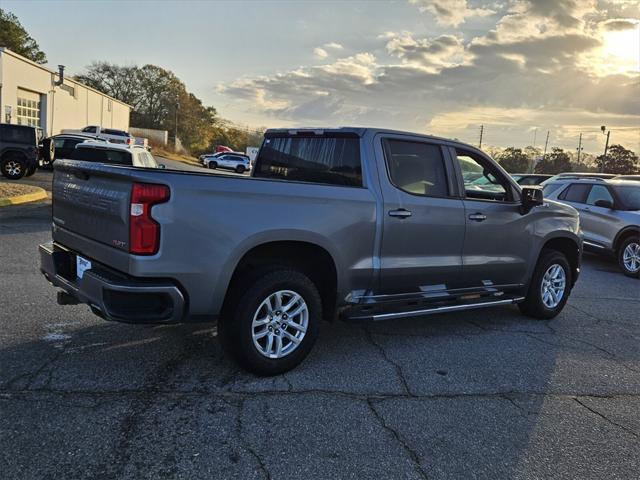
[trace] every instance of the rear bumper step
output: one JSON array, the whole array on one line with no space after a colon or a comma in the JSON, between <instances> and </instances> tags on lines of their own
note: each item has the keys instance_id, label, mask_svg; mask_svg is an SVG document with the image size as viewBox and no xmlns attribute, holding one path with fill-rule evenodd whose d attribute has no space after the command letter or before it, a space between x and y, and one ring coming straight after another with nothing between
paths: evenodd
<instances>
[{"instance_id":1,"label":"rear bumper step","mask_svg":"<svg viewBox=\"0 0 640 480\"><path fill-rule=\"evenodd\" d=\"M129 323L174 323L182 321L185 315L186 302L184 296L178 287L168 280L149 280L130 277L92 261L92 268L84 272L81 279L76 277L75 266L76 253L60 245L50 242L39 246L40 258L40 270L53 285L63 289L58 296L58 303L67 305L81 303L88 304L93 312L107 320Z\"/></svg>"},{"instance_id":2,"label":"rear bumper step","mask_svg":"<svg viewBox=\"0 0 640 480\"><path fill-rule=\"evenodd\" d=\"M368 320L379 321L428 315L468 310L521 303L525 297L515 297L503 298L499 300L485 300L472 303L463 303L447 305L440 305L413 310L394 312L379 312L368 314L362 312L352 315L346 314L342 316L345 321L355 321Z\"/></svg>"}]
</instances>

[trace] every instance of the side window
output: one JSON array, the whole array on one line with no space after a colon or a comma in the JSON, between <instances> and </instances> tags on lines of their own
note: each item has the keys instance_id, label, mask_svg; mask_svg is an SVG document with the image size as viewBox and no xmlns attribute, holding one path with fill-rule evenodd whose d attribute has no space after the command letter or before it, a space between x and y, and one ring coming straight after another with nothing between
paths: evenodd
<instances>
[{"instance_id":1,"label":"side window","mask_svg":"<svg viewBox=\"0 0 640 480\"><path fill-rule=\"evenodd\" d=\"M65 139L63 138L54 138L53 141L55 148L63 148L64 142L65 144Z\"/></svg>"},{"instance_id":2,"label":"side window","mask_svg":"<svg viewBox=\"0 0 640 480\"><path fill-rule=\"evenodd\" d=\"M595 205L596 201L601 200L605 200L610 201L613 205L614 200L606 186L600 185L593 185L593 186L587 198L586 204L591 205Z\"/></svg>"},{"instance_id":3,"label":"side window","mask_svg":"<svg viewBox=\"0 0 640 480\"><path fill-rule=\"evenodd\" d=\"M591 186L590 184L570 184L558 197L559 199L564 200L568 202L580 203L584 203Z\"/></svg>"},{"instance_id":4,"label":"side window","mask_svg":"<svg viewBox=\"0 0 640 480\"><path fill-rule=\"evenodd\" d=\"M462 174L466 198L496 201L513 201L513 191L509 182L491 162L474 153L455 148L456 156Z\"/></svg>"},{"instance_id":5,"label":"side window","mask_svg":"<svg viewBox=\"0 0 640 480\"><path fill-rule=\"evenodd\" d=\"M360 138L353 136L336 136L268 136L264 142L257 159L255 177L264 178L272 178L284 180L346 186L362 187L362 174L360 154Z\"/></svg>"},{"instance_id":6,"label":"side window","mask_svg":"<svg viewBox=\"0 0 640 480\"><path fill-rule=\"evenodd\" d=\"M78 143L81 143L85 140L71 139L65 139L64 144L64 148L73 149L75 148Z\"/></svg>"},{"instance_id":7,"label":"side window","mask_svg":"<svg viewBox=\"0 0 640 480\"><path fill-rule=\"evenodd\" d=\"M84 127L86 128L82 129L82 132L91 133L96 133L96 128L95 126L91 126L89 127Z\"/></svg>"},{"instance_id":8,"label":"side window","mask_svg":"<svg viewBox=\"0 0 640 480\"><path fill-rule=\"evenodd\" d=\"M410 194L437 197L444 197L448 195L448 187L443 155L441 146L427 143L392 139L385 139L383 143L387 167L391 183L398 188Z\"/></svg>"}]
</instances>

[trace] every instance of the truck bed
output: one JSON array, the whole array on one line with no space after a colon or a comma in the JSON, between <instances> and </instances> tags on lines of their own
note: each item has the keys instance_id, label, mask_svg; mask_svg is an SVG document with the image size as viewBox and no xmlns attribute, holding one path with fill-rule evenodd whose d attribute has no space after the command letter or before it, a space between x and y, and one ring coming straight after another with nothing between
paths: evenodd
<instances>
[{"instance_id":1,"label":"truck bed","mask_svg":"<svg viewBox=\"0 0 640 480\"><path fill-rule=\"evenodd\" d=\"M191 294L186 299L189 317L207 316L219 310L235 265L253 246L282 241L310 241L322 246L341 263L339 283L366 283L371 279L376 225L376 199L369 189L242 177L224 176L206 173L124 167L61 159L55 163L53 186L53 242L98 264L104 264L133 279L169 279ZM154 255L133 255L129 253L129 234L131 189L134 183L166 185L169 189L169 201L151 207L152 217L160 226L160 248Z\"/></svg>"}]
</instances>

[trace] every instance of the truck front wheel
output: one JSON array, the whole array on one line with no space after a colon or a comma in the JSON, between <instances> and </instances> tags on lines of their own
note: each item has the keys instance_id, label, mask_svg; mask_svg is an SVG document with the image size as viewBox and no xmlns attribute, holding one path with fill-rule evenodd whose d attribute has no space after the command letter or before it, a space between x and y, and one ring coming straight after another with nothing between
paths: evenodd
<instances>
[{"instance_id":1,"label":"truck front wheel","mask_svg":"<svg viewBox=\"0 0 640 480\"><path fill-rule=\"evenodd\" d=\"M246 370L259 375L275 375L283 373L295 367L303 361L310 351L317 337L319 324L322 314L322 304L320 295L314 283L302 272L286 267L281 267L250 276L232 287L241 294L232 295L225 307L225 311L218 325L218 333L224 349Z\"/></svg>"},{"instance_id":2,"label":"truck front wheel","mask_svg":"<svg viewBox=\"0 0 640 480\"><path fill-rule=\"evenodd\" d=\"M518 305L522 313L528 316L540 319L551 319L558 315L568 300L572 284L571 268L564 254L555 250L543 250L541 254L532 277L525 300Z\"/></svg>"}]
</instances>

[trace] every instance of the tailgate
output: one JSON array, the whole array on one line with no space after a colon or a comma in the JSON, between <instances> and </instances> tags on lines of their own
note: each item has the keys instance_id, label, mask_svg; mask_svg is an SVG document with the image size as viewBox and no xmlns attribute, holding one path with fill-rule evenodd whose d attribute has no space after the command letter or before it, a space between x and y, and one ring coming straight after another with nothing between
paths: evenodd
<instances>
[{"instance_id":1,"label":"tailgate","mask_svg":"<svg viewBox=\"0 0 640 480\"><path fill-rule=\"evenodd\" d=\"M56 161L52 188L53 196L54 241L57 227L75 234L124 251L128 251L129 243L129 206L132 182L126 169L87 162L71 161Z\"/></svg>"}]
</instances>

